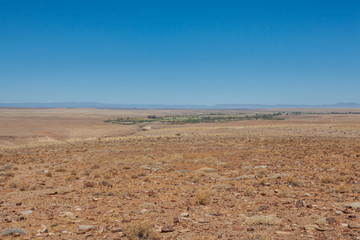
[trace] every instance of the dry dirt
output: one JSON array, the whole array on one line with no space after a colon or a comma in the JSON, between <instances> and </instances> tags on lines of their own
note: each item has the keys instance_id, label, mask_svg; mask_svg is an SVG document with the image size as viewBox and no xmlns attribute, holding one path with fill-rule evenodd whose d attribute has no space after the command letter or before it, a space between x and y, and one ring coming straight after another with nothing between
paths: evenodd
<instances>
[{"instance_id":1,"label":"dry dirt","mask_svg":"<svg viewBox=\"0 0 360 240\"><path fill-rule=\"evenodd\" d=\"M236 122L176 125L154 124L128 126L103 123L105 119L123 116L134 116L182 114L197 111L153 110L38 109L0 109L0 230L3 235L16 231L6 229L15 227L23 229L27 234L14 234L0 238L37 239L176 239L180 240L205 239L360 239L360 172L360 114L317 114L286 117L286 120L272 121L257 120Z\"/></svg>"}]
</instances>

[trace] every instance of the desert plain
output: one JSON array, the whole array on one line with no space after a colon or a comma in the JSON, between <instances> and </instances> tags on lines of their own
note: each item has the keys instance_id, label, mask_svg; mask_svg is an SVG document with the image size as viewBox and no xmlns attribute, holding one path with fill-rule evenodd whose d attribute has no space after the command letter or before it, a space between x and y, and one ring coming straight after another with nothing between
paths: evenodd
<instances>
[{"instance_id":1,"label":"desert plain","mask_svg":"<svg viewBox=\"0 0 360 240\"><path fill-rule=\"evenodd\" d=\"M296 109L252 110L164 110L144 109L130 110L86 109L20 109L2 108L0 114L0 238L35 239L172 239L176 240L217 239L264 240L273 239L360 239L360 114L358 109ZM150 115L167 116L207 114L237 114L273 113L280 111L281 119L254 119L238 121L174 124L155 121L132 124L119 124L103 122L108 119L125 118L145 118ZM295 112L303 112L308 114L290 114Z\"/></svg>"}]
</instances>

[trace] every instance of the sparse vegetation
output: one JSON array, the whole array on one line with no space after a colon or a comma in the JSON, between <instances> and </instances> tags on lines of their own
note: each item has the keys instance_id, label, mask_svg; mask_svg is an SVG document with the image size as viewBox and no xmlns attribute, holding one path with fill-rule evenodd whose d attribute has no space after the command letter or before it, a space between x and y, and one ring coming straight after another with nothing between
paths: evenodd
<instances>
[{"instance_id":1,"label":"sparse vegetation","mask_svg":"<svg viewBox=\"0 0 360 240\"><path fill-rule=\"evenodd\" d=\"M67 171L66 170L65 168L58 168L54 171L57 172L61 173L60 172L62 173Z\"/></svg>"},{"instance_id":2,"label":"sparse vegetation","mask_svg":"<svg viewBox=\"0 0 360 240\"><path fill-rule=\"evenodd\" d=\"M18 179L13 179L9 182L9 186L12 188L16 188L20 190L21 191L25 191L31 189L30 184L22 180Z\"/></svg>"},{"instance_id":3,"label":"sparse vegetation","mask_svg":"<svg viewBox=\"0 0 360 240\"><path fill-rule=\"evenodd\" d=\"M240 240L269 240L271 239L268 234L264 233L252 233L254 234L250 234L250 235L243 238Z\"/></svg>"},{"instance_id":4,"label":"sparse vegetation","mask_svg":"<svg viewBox=\"0 0 360 240\"><path fill-rule=\"evenodd\" d=\"M194 196L194 201L195 205L206 205L210 203L211 197L211 191L206 189L204 189L197 192L196 193L195 198Z\"/></svg>"},{"instance_id":5,"label":"sparse vegetation","mask_svg":"<svg viewBox=\"0 0 360 240\"><path fill-rule=\"evenodd\" d=\"M199 123L224 122L236 121L251 120L284 120L284 118L279 117L283 113L278 112L274 113L264 114L259 113L253 114L247 114L243 113L235 114L227 114L229 115L221 114L209 114L187 115L166 116L162 116L149 115L145 118L131 118L129 117L105 120L104 122L109 123L128 125L142 123L160 122L164 123L173 124Z\"/></svg>"},{"instance_id":6,"label":"sparse vegetation","mask_svg":"<svg viewBox=\"0 0 360 240\"><path fill-rule=\"evenodd\" d=\"M131 240L159 240L160 238L157 233L153 230L153 226L151 223L144 221L139 221L128 224L123 230L123 232L126 237Z\"/></svg>"},{"instance_id":7,"label":"sparse vegetation","mask_svg":"<svg viewBox=\"0 0 360 240\"><path fill-rule=\"evenodd\" d=\"M320 178L322 179L320 179L322 183L331 183L335 182L335 178L331 176L327 175L322 177Z\"/></svg>"},{"instance_id":8,"label":"sparse vegetation","mask_svg":"<svg viewBox=\"0 0 360 240\"><path fill-rule=\"evenodd\" d=\"M112 187L113 185L109 182L106 180L101 180L99 183L99 185L108 187Z\"/></svg>"},{"instance_id":9,"label":"sparse vegetation","mask_svg":"<svg viewBox=\"0 0 360 240\"><path fill-rule=\"evenodd\" d=\"M335 192L338 193L347 193L351 192L351 186L346 184L339 184L341 185L337 185L335 188Z\"/></svg>"},{"instance_id":10,"label":"sparse vegetation","mask_svg":"<svg viewBox=\"0 0 360 240\"><path fill-rule=\"evenodd\" d=\"M293 175L291 175L287 177L286 180L287 183L293 186L300 186L300 181L296 179Z\"/></svg>"},{"instance_id":11,"label":"sparse vegetation","mask_svg":"<svg viewBox=\"0 0 360 240\"><path fill-rule=\"evenodd\" d=\"M247 196L254 196L255 194L255 188L253 186L249 186L245 188L244 195Z\"/></svg>"},{"instance_id":12,"label":"sparse vegetation","mask_svg":"<svg viewBox=\"0 0 360 240\"><path fill-rule=\"evenodd\" d=\"M39 232L41 223L45 224L56 237L106 239L213 239L230 239L257 240L306 238L311 236L337 239L358 233L351 225L357 223L360 170L360 135L359 115L320 115L312 114L274 115L274 117L286 117L284 121L255 120L236 122L234 118L228 122L219 121L215 124L181 125L173 126L159 121L167 114L175 121L184 121L179 116L213 117L244 117L257 114L252 109L243 114L234 110L221 112L176 110L154 110L114 110L111 116L122 115L126 121L143 118L154 121L137 125L112 125L101 122L108 116L92 116L91 122L97 122L93 136L87 131L85 140L79 135L95 126L76 123L81 129L72 128L71 137L80 136L73 141L59 142L67 137L58 137L57 141L39 145L1 149L0 186L2 197L0 204L2 216L0 227L4 229L17 223L35 237L46 238L48 234ZM78 225L94 225L88 232L77 232ZM0 145L13 140L0 135ZM259 114L271 114L276 112L260 110ZM348 223L348 227L341 227L341 223ZM140 131L146 127L148 132ZM68 122L72 119L65 116ZM27 141L28 137L19 140Z\"/></svg>"},{"instance_id":13,"label":"sparse vegetation","mask_svg":"<svg viewBox=\"0 0 360 240\"><path fill-rule=\"evenodd\" d=\"M281 197L288 198L292 197L293 194L291 189L290 188L286 186L282 186L281 188L280 186L279 193L279 194Z\"/></svg>"},{"instance_id":14,"label":"sparse vegetation","mask_svg":"<svg viewBox=\"0 0 360 240\"><path fill-rule=\"evenodd\" d=\"M91 188L95 187L95 183L93 182L87 181L89 182L85 182L84 185L85 188Z\"/></svg>"},{"instance_id":15,"label":"sparse vegetation","mask_svg":"<svg viewBox=\"0 0 360 240\"><path fill-rule=\"evenodd\" d=\"M245 223L249 225L277 225L281 223L281 219L278 218L274 215L257 215L259 216L254 216L246 218Z\"/></svg>"}]
</instances>

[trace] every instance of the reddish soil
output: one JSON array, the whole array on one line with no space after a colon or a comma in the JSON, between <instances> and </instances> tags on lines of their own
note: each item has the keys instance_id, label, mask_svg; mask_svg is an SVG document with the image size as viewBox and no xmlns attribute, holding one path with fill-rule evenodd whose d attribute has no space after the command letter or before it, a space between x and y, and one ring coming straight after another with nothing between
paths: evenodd
<instances>
[{"instance_id":1,"label":"reddish soil","mask_svg":"<svg viewBox=\"0 0 360 240\"><path fill-rule=\"evenodd\" d=\"M177 114L181 111L161 110L138 110L50 109L46 110L10 109L0 109L0 231L15 227L24 229L29 234L17 236L22 239L131 239L131 234L138 230L138 235L149 233L152 237L132 239L332 239L360 239L360 172L360 115L340 114L316 114L300 116L290 116L281 121L248 121L221 123L175 125L154 124L128 126L104 123L103 120L120 116L145 116L149 114ZM45 225L48 231L42 232ZM144 232L139 233L142 225Z\"/></svg>"}]
</instances>

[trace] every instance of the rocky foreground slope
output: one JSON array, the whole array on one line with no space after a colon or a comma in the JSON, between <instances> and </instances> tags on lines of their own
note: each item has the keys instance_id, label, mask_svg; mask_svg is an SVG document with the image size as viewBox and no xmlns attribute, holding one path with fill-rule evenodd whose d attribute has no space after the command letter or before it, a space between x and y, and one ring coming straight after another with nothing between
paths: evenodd
<instances>
[{"instance_id":1,"label":"rocky foreground slope","mask_svg":"<svg viewBox=\"0 0 360 240\"><path fill-rule=\"evenodd\" d=\"M106 138L68 143L0 150L0 195L0 222L1 238L16 237L25 239L226 239L360 239L360 172L360 138L358 126L329 124L277 125L245 126L233 125L202 128L182 128L163 131L150 130L133 137Z\"/></svg>"}]
</instances>

